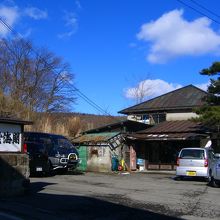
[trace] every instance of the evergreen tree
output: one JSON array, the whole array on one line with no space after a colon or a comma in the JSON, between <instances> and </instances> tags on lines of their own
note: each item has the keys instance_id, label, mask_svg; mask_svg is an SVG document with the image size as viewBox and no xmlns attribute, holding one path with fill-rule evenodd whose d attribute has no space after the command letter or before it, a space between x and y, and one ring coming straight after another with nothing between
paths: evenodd
<instances>
[{"instance_id":1,"label":"evergreen tree","mask_svg":"<svg viewBox=\"0 0 220 220\"><path fill-rule=\"evenodd\" d=\"M204 69L199 73L202 75L206 75L211 77L210 80L210 84L208 87L208 93L206 98L207 104L201 108L196 111L200 116L200 120L207 125L215 129L218 129L220 125L220 62L215 62L208 68Z\"/></svg>"}]
</instances>

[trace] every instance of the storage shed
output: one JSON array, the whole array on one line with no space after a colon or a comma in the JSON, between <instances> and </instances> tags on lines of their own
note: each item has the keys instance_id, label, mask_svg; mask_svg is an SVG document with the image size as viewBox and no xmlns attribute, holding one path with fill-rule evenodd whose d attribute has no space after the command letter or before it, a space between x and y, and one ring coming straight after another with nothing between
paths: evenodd
<instances>
[{"instance_id":1,"label":"storage shed","mask_svg":"<svg viewBox=\"0 0 220 220\"><path fill-rule=\"evenodd\" d=\"M79 137L72 140L72 141L77 148L79 153L79 156L81 160L79 167L80 170L85 171L108 172L112 170L112 158L117 155L121 155L121 148L123 144L123 138L120 132L103 132L99 133L93 133L85 134Z\"/></svg>"}]
</instances>

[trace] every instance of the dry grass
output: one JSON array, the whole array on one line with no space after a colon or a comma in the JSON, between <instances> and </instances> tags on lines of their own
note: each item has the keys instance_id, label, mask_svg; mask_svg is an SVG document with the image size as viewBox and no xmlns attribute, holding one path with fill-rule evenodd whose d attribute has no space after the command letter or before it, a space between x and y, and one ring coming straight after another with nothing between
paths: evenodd
<instances>
[{"instance_id":1,"label":"dry grass","mask_svg":"<svg viewBox=\"0 0 220 220\"><path fill-rule=\"evenodd\" d=\"M33 120L34 124L26 127L26 130L43 132L59 134L69 137L76 137L79 133L87 130L92 129L112 123L113 123L117 122L112 117L97 115L84 114L74 113L42 113L37 113L33 118Z\"/></svg>"}]
</instances>

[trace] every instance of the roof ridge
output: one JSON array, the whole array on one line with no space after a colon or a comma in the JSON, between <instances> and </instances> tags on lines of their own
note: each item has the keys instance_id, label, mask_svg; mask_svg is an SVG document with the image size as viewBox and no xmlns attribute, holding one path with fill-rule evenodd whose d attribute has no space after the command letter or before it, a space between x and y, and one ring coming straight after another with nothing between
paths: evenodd
<instances>
[{"instance_id":1,"label":"roof ridge","mask_svg":"<svg viewBox=\"0 0 220 220\"><path fill-rule=\"evenodd\" d=\"M207 94L208 94L207 92L191 84L188 85L177 89L176 89L166 93L150 99L145 101L132 106L124 109L118 112L119 113L120 113L127 110L128 109L136 107L152 101L156 99L158 99L169 94L176 92L180 90L186 89L188 87L192 87L198 90Z\"/></svg>"}]
</instances>

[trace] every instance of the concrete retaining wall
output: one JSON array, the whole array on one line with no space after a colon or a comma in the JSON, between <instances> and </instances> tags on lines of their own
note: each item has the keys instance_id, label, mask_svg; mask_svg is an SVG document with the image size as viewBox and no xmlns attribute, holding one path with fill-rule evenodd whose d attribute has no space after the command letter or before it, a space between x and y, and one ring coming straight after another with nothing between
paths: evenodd
<instances>
[{"instance_id":1,"label":"concrete retaining wall","mask_svg":"<svg viewBox=\"0 0 220 220\"><path fill-rule=\"evenodd\" d=\"M27 154L15 153L1 153L0 156L0 196L8 196L21 195L28 189L29 185L29 159Z\"/></svg>"}]
</instances>

